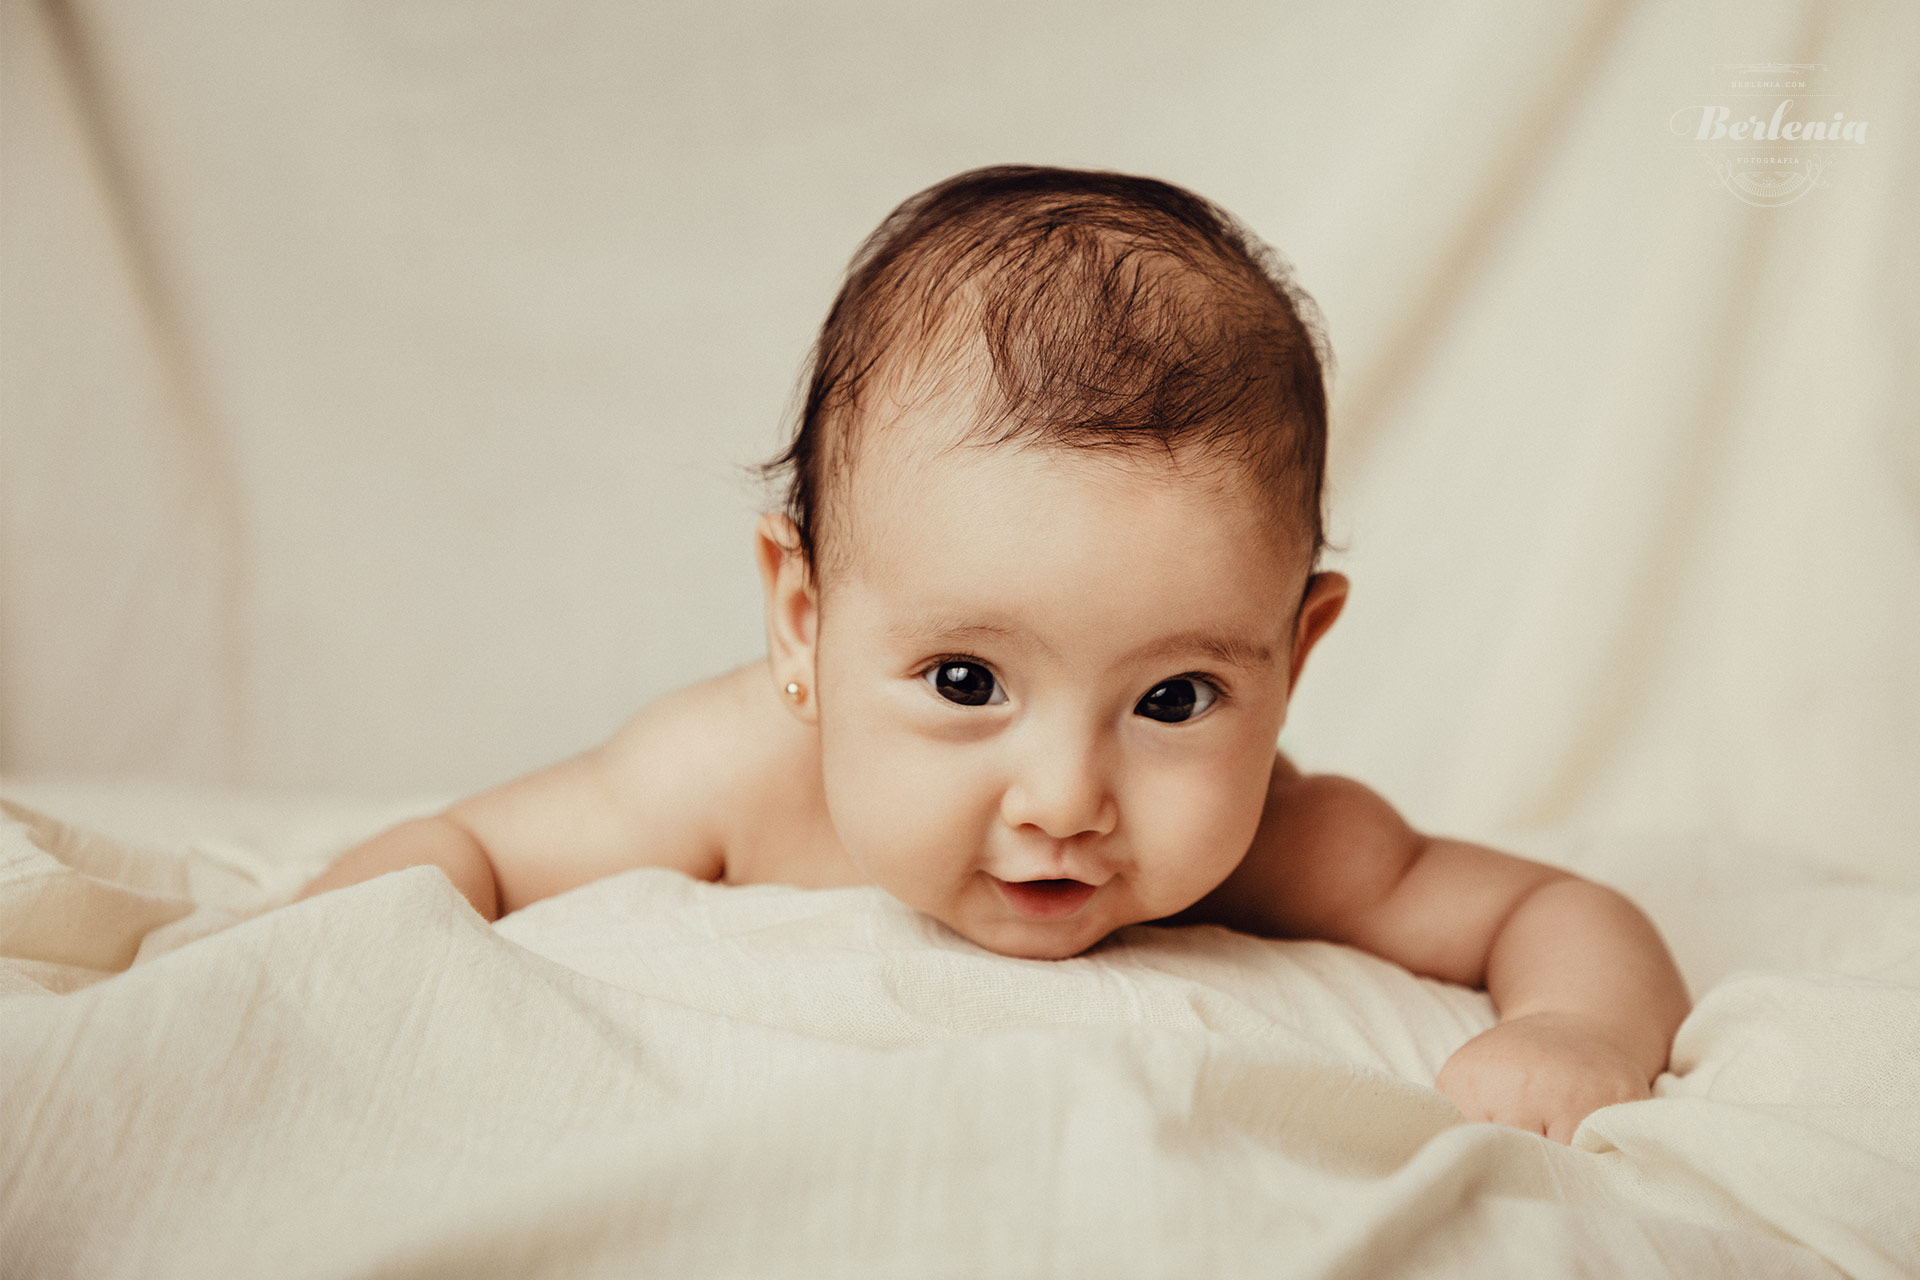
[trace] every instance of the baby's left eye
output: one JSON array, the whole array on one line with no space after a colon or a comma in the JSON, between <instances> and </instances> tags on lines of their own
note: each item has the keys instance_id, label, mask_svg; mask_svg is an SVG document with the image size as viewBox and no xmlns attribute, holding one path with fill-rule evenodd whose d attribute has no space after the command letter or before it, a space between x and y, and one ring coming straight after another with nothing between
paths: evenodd
<instances>
[{"instance_id":1,"label":"baby's left eye","mask_svg":"<svg viewBox=\"0 0 1920 1280\"><path fill-rule=\"evenodd\" d=\"M1182 676L1160 683L1137 705L1136 712L1166 723L1182 723L1207 710L1219 696L1217 690L1205 680L1190 676Z\"/></svg>"}]
</instances>

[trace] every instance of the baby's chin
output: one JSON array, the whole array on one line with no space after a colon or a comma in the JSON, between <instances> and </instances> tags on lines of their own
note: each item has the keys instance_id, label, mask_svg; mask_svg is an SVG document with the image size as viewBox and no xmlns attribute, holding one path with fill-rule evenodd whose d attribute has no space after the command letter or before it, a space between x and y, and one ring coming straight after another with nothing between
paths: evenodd
<instances>
[{"instance_id":1,"label":"baby's chin","mask_svg":"<svg viewBox=\"0 0 1920 1280\"><path fill-rule=\"evenodd\" d=\"M1135 896L1132 886L1123 880L1109 882L1070 915L1051 919L1023 915L992 886L992 878L982 873L941 899L915 901L913 897L889 887L894 896L984 949L1013 958L1056 960L1070 958L1094 949L1121 927L1166 916L1168 911L1149 911Z\"/></svg>"},{"instance_id":2,"label":"baby's chin","mask_svg":"<svg viewBox=\"0 0 1920 1280\"><path fill-rule=\"evenodd\" d=\"M1111 930L1101 932L1090 939L1063 934L1052 938L1025 938L1011 941L1001 938L990 938L968 935L970 939L984 948L1009 957L1045 960L1062 960L1082 954L1110 936Z\"/></svg>"},{"instance_id":3,"label":"baby's chin","mask_svg":"<svg viewBox=\"0 0 1920 1280\"><path fill-rule=\"evenodd\" d=\"M1100 944L1128 921L1114 922L1107 913L1090 911L1085 918L1076 917L1050 921L974 918L942 919L948 927L985 949L1014 958L1057 960L1077 956Z\"/></svg>"}]
</instances>

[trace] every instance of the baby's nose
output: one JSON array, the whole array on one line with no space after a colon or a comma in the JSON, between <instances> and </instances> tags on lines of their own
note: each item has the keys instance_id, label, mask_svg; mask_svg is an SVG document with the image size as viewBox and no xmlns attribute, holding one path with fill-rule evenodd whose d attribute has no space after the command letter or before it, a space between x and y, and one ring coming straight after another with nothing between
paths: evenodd
<instances>
[{"instance_id":1,"label":"baby's nose","mask_svg":"<svg viewBox=\"0 0 1920 1280\"><path fill-rule=\"evenodd\" d=\"M1085 740L1065 741L1059 735L1032 745L1003 795L1002 818L1013 828L1032 826L1056 841L1089 833L1104 835L1112 830L1118 812L1097 743Z\"/></svg>"}]
</instances>

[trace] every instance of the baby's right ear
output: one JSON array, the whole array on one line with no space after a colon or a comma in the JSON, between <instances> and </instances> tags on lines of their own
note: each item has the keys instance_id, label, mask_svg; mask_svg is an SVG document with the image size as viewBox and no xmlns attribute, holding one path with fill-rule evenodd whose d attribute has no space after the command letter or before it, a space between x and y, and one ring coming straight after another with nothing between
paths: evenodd
<instances>
[{"instance_id":1,"label":"baby's right ear","mask_svg":"<svg viewBox=\"0 0 1920 1280\"><path fill-rule=\"evenodd\" d=\"M818 615L812 576L793 521L782 513L763 513L755 529L755 557L761 573L765 593L768 660L776 685L784 689L791 682L804 690L816 687L814 650ZM793 709L805 720L813 703L803 696Z\"/></svg>"},{"instance_id":2,"label":"baby's right ear","mask_svg":"<svg viewBox=\"0 0 1920 1280\"><path fill-rule=\"evenodd\" d=\"M765 512L760 515L754 532L755 556L766 591L771 594L777 582L781 570L787 559L801 557L800 543L797 527L789 516L776 512Z\"/></svg>"}]
</instances>

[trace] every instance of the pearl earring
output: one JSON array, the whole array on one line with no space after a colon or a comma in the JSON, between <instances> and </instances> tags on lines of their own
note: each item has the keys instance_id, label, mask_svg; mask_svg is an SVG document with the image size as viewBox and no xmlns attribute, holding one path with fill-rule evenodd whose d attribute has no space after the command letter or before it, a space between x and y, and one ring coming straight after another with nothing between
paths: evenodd
<instances>
[{"instance_id":1,"label":"pearl earring","mask_svg":"<svg viewBox=\"0 0 1920 1280\"><path fill-rule=\"evenodd\" d=\"M803 686L796 682L790 682L785 685L785 693L796 702L800 701L804 696L805 691Z\"/></svg>"}]
</instances>

